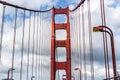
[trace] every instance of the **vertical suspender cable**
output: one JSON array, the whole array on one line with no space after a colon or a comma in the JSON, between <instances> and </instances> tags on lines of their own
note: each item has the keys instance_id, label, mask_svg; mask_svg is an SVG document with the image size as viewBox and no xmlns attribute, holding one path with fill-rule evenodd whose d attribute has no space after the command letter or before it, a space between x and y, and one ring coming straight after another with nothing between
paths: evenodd
<instances>
[{"instance_id":1,"label":"vertical suspender cable","mask_svg":"<svg viewBox=\"0 0 120 80\"><path fill-rule=\"evenodd\" d=\"M43 49L45 48L45 27L43 27ZM43 80L45 80L45 68L44 67L45 65L44 65L44 62L43 62ZM43 20L43 26L45 26L45 20ZM43 14L43 19L45 18L46 15L45 15L45 13ZM43 50L44 52L43 53L45 53L45 51ZM44 60L43 61L44 61Z\"/></svg>"},{"instance_id":2,"label":"vertical suspender cable","mask_svg":"<svg viewBox=\"0 0 120 80\"><path fill-rule=\"evenodd\" d=\"M75 36L76 42L75 40L76 44L75 42L76 46L76 53L75 54L77 55L75 55L77 58L78 49L78 45L77 47L78 43L78 38L77 34L78 36L77 31L77 9L75 12ZM78 64L77 63L77 65L78 65ZM78 77L77 76L77 78L78 78Z\"/></svg>"},{"instance_id":3,"label":"vertical suspender cable","mask_svg":"<svg viewBox=\"0 0 120 80\"><path fill-rule=\"evenodd\" d=\"M34 11L34 15L33 28L33 44L32 57L32 76L34 76L34 45L35 41L34 43L35 35L35 13Z\"/></svg>"},{"instance_id":4,"label":"vertical suspender cable","mask_svg":"<svg viewBox=\"0 0 120 80\"><path fill-rule=\"evenodd\" d=\"M19 9L15 8L15 20L14 27L14 31L13 44L12 57L12 61L11 66L12 70L14 67L14 61L15 49L15 45L16 37L16 33L17 21L17 10ZM11 79L13 79L13 71L11 71Z\"/></svg>"},{"instance_id":5,"label":"vertical suspender cable","mask_svg":"<svg viewBox=\"0 0 120 80\"><path fill-rule=\"evenodd\" d=\"M108 73L108 78L110 78L110 74L109 61L108 48L107 37L107 33L105 33L105 37L106 45L106 49L107 61ZM102 0L103 6L103 15L104 25L106 25L106 20L105 13L104 0ZM105 29L106 31L106 28Z\"/></svg>"},{"instance_id":6,"label":"vertical suspender cable","mask_svg":"<svg viewBox=\"0 0 120 80\"><path fill-rule=\"evenodd\" d=\"M35 30L34 41L34 71L35 75L34 73L35 79L36 80L37 76L36 78L36 55L37 57L36 52L36 45L37 41L36 43L37 38L36 34L37 36L37 25L36 24L37 12L34 13L36 13L35 16L35 21L34 26Z\"/></svg>"},{"instance_id":7,"label":"vertical suspender cable","mask_svg":"<svg viewBox=\"0 0 120 80\"><path fill-rule=\"evenodd\" d=\"M73 41L77 42L75 40L75 28L73 28L73 39L72 37ZM75 26L75 13L73 13L73 17L74 17L72 28L74 24ZM73 52L76 52L75 51L75 47L76 49L75 42L73 46L74 46L74 48ZM75 54L73 53L73 57L75 57ZM73 44L73 43L72 42L72 44Z\"/></svg>"},{"instance_id":8,"label":"vertical suspender cable","mask_svg":"<svg viewBox=\"0 0 120 80\"><path fill-rule=\"evenodd\" d=\"M103 31L103 39L104 51L104 56L105 62L105 66L106 78L108 78L107 70L107 66L106 57L106 53L105 40L105 35L104 37L105 33ZM102 16L103 12L102 0L100 0L100 2L101 14L102 25L104 24L103 21L104 23L103 18L103 14Z\"/></svg>"},{"instance_id":9,"label":"vertical suspender cable","mask_svg":"<svg viewBox=\"0 0 120 80\"><path fill-rule=\"evenodd\" d=\"M82 5L82 24L83 30L82 28L83 32L83 48L84 60L84 80L88 80L87 79L86 66L86 51L85 38L85 31L84 18L84 5Z\"/></svg>"},{"instance_id":10,"label":"vertical suspender cable","mask_svg":"<svg viewBox=\"0 0 120 80\"><path fill-rule=\"evenodd\" d=\"M41 58L40 64L40 68L41 76L40 80L42 80L42 45L43 47L42 42L42 13L40 13L40 20L41 18L40 23L40 25L41 29L40 27L41 31L40 29L41 37L40 35L41 39L40 44L41 44L40 51L40 60Z\"/></svg>"},{"instance_id":11,"label":"vertical suspender cable","mask_svg":"<svg viewBox=\"0 0 120 80\"><path fill-rule=\"evenodd\" d=\"M43 19L42 21L43 17L43 14L41 14L41 40L42 38L41 45L42 45L41 52L41 56L43 54ZM42 79L40 80L43 80L43 75L44 77L43 72L43 58L41 57L41 72L42 74L41 75Z\"/></svg>"},{"instance_id":12,"label":"vertical suspender cable","mask_svg":"<svg viewBox=\"0 0 120 80\"><path fill-rule=\"evenodd\" d=\"M21 61L20 74L20 80L22 80L23 67L23 59L24 47L24 33L25 29L24 31L25 27L25 11L24 9L23 21L23 28L22 39L22 43L21 56Z\"/></svg>"},{"instance_id":13,"label":"vertical suspender cable","mask_svg":"<svg viewBox=\"0 0 120 80\"><path fill-rule=\"evenodd\" d=\"M81 19L80 12L80 7L79 10L79 21L78 19L79 23L79 27L78 25L79 29L78 28L79 32L79 48L80 52L79 50L80 54L79 52L80 57L79 61L80 60L79 62L81 63L79 63L80 69L80 80L82 80L82 53L81 49L82 51L81 46L81 24L80 20L81 22L80 17Z\"/></svg>"},{"instance_id":14,"label":"vertical suspender cable","mask_svg":"<svg viewBox=\"0 0 120 80\"><path fill-rule=\"evenodd\" d=\"M27 59L27 80L28 80L29 76L29 60L30 48L30 35L31 31L30 33L31 27L31 10L29 13L29 18L30 16L29 21L29 25L28 38L28 46Z\"/></svg>"},{"instance_id":15,"label":"vertical suspender cable","mask_svg":"<svg viewBox=\"0 0 120 80\"><path fill-rule=\"evenodd\" d=\"M79 38L79 25L80 27L79 20L79 14L80 16L79 11L79 7L77 10L77 52L79 53L77 53L80 59L80 57L79 50L80 52L79 47L80 43L78 42L80 41ZM78 61L79 71L80 69L80 63L79 65L80 61L79 59ZM77 78L80 79L80 76ZM81 75L80 72L79 74Z\"/></svg>"},{"instance_id":16,"label":"vertical suspender cable","mask_svg":"<svg viewBox=\"0 0 120 80\"><path fill-rule=\"evenodd\" d=\"M37 65L36 67L37 63L37 29L38 31L37 27L38 28L36 20L35 22L36 26L35 24L36 29L35 34L35 62L34 60L35 64L35 80L37 80ZM36 15L35 19L37 20L37 13L36 11Z\"/></svg>"},{"instance_id":17,"label":"vertical suspender cable","mask_svg":"<svg viewBox=\"0 0 120 80\"><path fill-rule=\"evenodd\" d=\"M40 50L39 48L40 52L40 71L39 69L40 75L40 80L42 80L42 76L41 65L41 60L42 62L41 57L41 48L42 44L41 46L42 39L41 38L42 33L41 32L42 32L41 25L41 12L40 14L40 41L39 39L40 43Z\"/></svg>"},{"instance_id":18,"label":"vertical suspender cable","mask_svg":"<svg viewBox=\"0 0 120 80\"><path fill-rule=\"evenodd\" d=\"M104 48L104 52L105 64L106 74L106 78L110 78L110 72L109 67L109 63L108 50L107 38L107 34L103 32L103 40ZM106 25L105 14L104 1L105 0L100 0L101 12L102 25Z\"/></svg>"},{"instance_id":19,"label":"vertical suspender cable","mask_svg":"<svg viewBox=\"0 0 120 80\"><path fill-rule=\"evenodd\" d=\"M40 80L40 11L39 13L39 17L38 15L39 19L39 36L38 34L39 38L39 41L38 39L39 45L38 49L39 51L38 50L39 56L38 65L39 63L38 68L38 80Z\"/></svg>"},{"instance_id":20,"label":"vertical suspender cable","mask_svg":"<svg viewBox=\"0 0 120 80\"><path fill-rule=\"evenodd\" d=\"M88 23L89 35L89 39L90 53L90 57L91 71L91 80L94 80L94 69L93 56L93 50L92 37L92 30L90 29L92 29L91 25L92 27L91 20L91 11L90 4L90 0L87 1L88 11Z\"/></svg>"},{"instance_id":21,"label":"vertical suspender cable","mask_svg":"<svg viewBox=\"0 0 120 80\"><path fill-rule=\"evenodd\" d=\"M43 28L44 24L44 21L42 19L42 43L43 47L42 52L44 55L44 49L43 51L44 47L44 26ZM42 60L42 76L43 78L42 79L44 80L44 64L43 66L44 62L43 64L43 58ZM44 14L43 13L42 18L44 18Z\"/></svg>"},{"instance_id":22,"label":"vertical suspender cable","mask_svg":"<svg viewBox=\"0 0 120 80\"><path fill-rule=\"evenodd\" d=\"M37 57L38 53L38 17L39 19L38 14L37 12L37 29L36 33L37 31L36 36L36 80L38 79L37 75L38 71L38 61Z\"/></svg>"},{"instance_id":23,"label":"vertical suspender cable","mask_svg":"<svg viewBox=\"0 0 120 80\"><path fill-rule=\"evenodd\" d=\"M75 58L77 54L76 53L77 52L76 48L77 50L76 41L77 43L76 39L77 41L76 36L76 10L74 13L75 20L74 21L75 28L74 26L74 34L75 44ZM76 65L76 64L75 63L75 65Z\"/></svg>"},{"instance_id":24,"label":"vertical suspender cable","mask_svg":"<svg viewBox=\"0 0 120 80\"><path fill-rule=\"evenodd\" d=\"M37 55L38 53L38 57L37 68L37 79L39 80L39 28L40 30L39 23L39 11L38 13L38 44L37 42L38 46L37 50L38 48L38 52Z\"/></svg>"},{"instance_id":25,"label":"vertical suspender cable","mask_svg":"<svg viewBox=\"0 0 120 80\"><path fill-rule=\"evenodd\" d=\"M38 11L37 20L37 24L38 28L37 33L37 80L39 80L38 73L39 75L39 13Z\"/></svg>"},{"instance_id":26,"label":"vertical suspender cable","mask_svg":"<svg viewBox=\"0 0 120 80\"><path fill-rule=\"evenodd\" d=\"M5 13L6 5L3 5L3 9L2 18L1 31L0 38L1 36L0 41L0 62L1 60L2 48L3 35L4 29L4 25L5 17L4 19Z\"/></svg>"}]
</instances>

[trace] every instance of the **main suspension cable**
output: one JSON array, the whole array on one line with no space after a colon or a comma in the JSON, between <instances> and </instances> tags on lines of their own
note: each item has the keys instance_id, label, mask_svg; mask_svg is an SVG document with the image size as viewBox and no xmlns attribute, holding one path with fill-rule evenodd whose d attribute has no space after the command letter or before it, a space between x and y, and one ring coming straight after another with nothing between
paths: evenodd
<instances>
[{"instance_id":1,"label":"main suspension cable","mask_svg":"<svg viewBox=\"0 0 120 80\"><path fill-rule=\"evenodd\" d=\"M17 8L28 11L39 12L47 12L51 10L53 8L51 8L47 10L42 11L40 10L36 10L30 9L16 5L12 4L2 0L0 0L0 3L4 5L7 5L12 7Z\"/></svg>"}]
</instances>

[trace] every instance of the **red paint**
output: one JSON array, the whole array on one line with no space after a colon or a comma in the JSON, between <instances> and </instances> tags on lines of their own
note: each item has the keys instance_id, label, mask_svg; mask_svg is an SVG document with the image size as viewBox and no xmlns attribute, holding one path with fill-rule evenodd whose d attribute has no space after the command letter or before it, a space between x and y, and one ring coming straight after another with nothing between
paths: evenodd
<instances>
[{"instance_id":1,"label":"red paint","mask_svg":"<svg viewBox=\"0 0 120 80\"><path fill-rule=\"evenodd\" d=\"M63 8L57 9L53 8L52 11L52 29L51 44L51 80L55 80L56 71L59 70L65 70L66 71L66 75L65 73L67 80L71 80L71 54L70 39L70 32L69 17L69 9L68 8L62 9ZM65 47L66 49L66 58L67 58L65 62L56 62L55 59L55 51L57 47ZM66 30L67 34L67 39L65 40L55 40L55 31L59 29L60 31L62 29ZM57 23L56 25L55 20L54 18L56 14L66 14L67 18L67 23L61 24L62 23L58 24Z\"/></svg>"}]
</instances>

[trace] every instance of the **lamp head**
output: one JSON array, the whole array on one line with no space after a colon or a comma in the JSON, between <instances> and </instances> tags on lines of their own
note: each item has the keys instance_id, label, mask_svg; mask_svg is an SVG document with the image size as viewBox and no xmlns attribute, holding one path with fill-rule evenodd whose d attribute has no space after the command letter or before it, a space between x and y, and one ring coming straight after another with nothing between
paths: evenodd
<instances>
[{"instance_id":1,"label":"lamp head","mask_svg":"<svg viewBox=\"0 0 120 80\"><path fill-rule=\"evenodd\" d=\"M35 78L35 76L32 76L32 78Z\"/></svg>"},{"instance_id":2,"label":"lamp head","mask_svg":"<svg viewBox=\"0 0 120 80\"><path fill-rule=\"evenodd\" d=\"M12 68L12 70L15 70L15 68Z\"/></svg>"},{"instance_id":3,"label":"lamp head","mask_svg":"<svg viewBox=\"0 0 120 80\"><path fill-rule=\"evenodd\" d=\"M96 32L103 31L103 26L99 26L97 27L93 27L93 32Z\"/></svg>"},{"instance_id":4,"label":"lamp head","mask_svg":"<svg viewBox=\"0 0 120 80\"><path fill-rule=\"evenodd\" d=\"M79 70L79 68L74 68L74 70Z\"/></svg>"}]
</instances>

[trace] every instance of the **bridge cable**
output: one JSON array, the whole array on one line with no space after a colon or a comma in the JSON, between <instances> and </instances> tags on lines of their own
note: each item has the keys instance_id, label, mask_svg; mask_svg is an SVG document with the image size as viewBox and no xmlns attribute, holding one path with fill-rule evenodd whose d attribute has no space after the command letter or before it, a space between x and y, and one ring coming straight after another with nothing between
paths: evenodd
<instances>
[{"instance_id":1,"label":"bridge cable","mask_svg":"<svg viewBox=\"0 0 120 80\"><path fill-rule=\"evenodd\" d=\"M34 76L34 57L35 53L34 55L35 49L35 20L36 12L34 12L34 15L33 19L34 17L33 24L33 44L32 57L32 76Z\"/></svg>"},{"instance_id":2,"label":"bridge cable","mask_svg":"<svg viewBox=\"0 0 120 80\"><path fill-rule=\"evenodd\" d=\"M80 45L80 41L79 38L80 40L79 36L80 38L79 32L80 20L79 14L80 16L79 12L80 14L79 9L81 8L78 8L77 13L76 13L78 17L77 20L77 50L78 54L77 52L79 59L80 57L80 49L79 51ZM80 71L81 69L80 66L80 60L78 60L78 64ZM81 70L80 72L79 74L81 75ZM79 80L81 76L80 76L78 78Z\"/></svg>"},{"instance_id":3,"label":"bridge cable","mask_svg":"<svg viewBox=\"0 0 120 80\"><path fill-rule=\"evenodd\" d=\"M39 72L38 67L39 61L38 63L39 59L39 14L38 12L37 20L37 24L38 28L37 33L37 39L38 37L37 42L37 56L38 54L37 61L37 80L39 80L38 77L38 70Z\"/></svg>"},{"instance_id":4,"label":"bridge cable","mask_svg":"<svg viewBox=\"0 0 120 80\"><path fill-rule=\"evenodd\" d=\"M42 49L41 49L42 51L44 46L43 41L43 35L44 37L43 31L44 33L43 28L43 20L41 22L42 31L41 29L42 33L41 31L42 37L41 35L42 41ZM42 75L42 80L44 79L44 75L43 68L43 57L41 63L41 69L42 73L41 77ZM41 17L42 15L41 19L43 19L43 15L42 13ZM42 54L43 56L43 52L41 52Z\"/></svg>"},{"instance_id":5,"label":"bridge cable","mask_svg":"<svg viewBox=\"0 0 120 80\"><path fill-rule=\"evenodd\" d=\"M47 12L51 10L53 9L51 8L47 10L42 10L44 11L30 9L16 5L9 3L5 1L0 0L0 3L4 5L7 5L12 7L17 8L28 11L37 12Z\"/></svg>"},{"instance_id":6,"label":"bridge cable","mask_svg":"<svg viewBox=\"0 0 120 80\"><path fill-rule=\"evenodd\" d=\"M38 80L40 80L40 58L41 60L40 55L41 57L40 52L41 48L40 43L41 45L40 40L41 42L40 38L41 40L40 36L41 34L40 33L41 31L40 26L41 28L40 24L41 26L40 21L40 12L38 18L39 16L39 41L38 39L39 43L39 49L38 47L39 53L39 60L38 65L39 63L38 68Z\"/></svg>"},{"instance_id":7,"label":"bridge cable","mask_svg":"<svg viewBox=\"0 0 120 80\"><path fill-rule=\"evenodd\" d=\"M43 75L42 72L43 74L42 63L42 51L43 45L43 41L42 36L43 38L43 33L42 20L42 13L40 14L41 22L41 27L40 25L41 29L41 80L42 80L43 76Z\"/></svg>"},{"instance_id":8,"label":"bridge cable","mask_svg":"<svg viewBox=\"0 0 120 80\"><path fill-rule=\"evenodd\" d=\"M91 19L91 6L90 8L91 4L90 6L90 0L87 0L88 14L88 24L89 34L89 38L90 52L90 57L91 71L91 80L94 80L94 69L93 56L93 49L92 36L92 29L91 31L92 27L92 26L91 22L92 24Z\"/></svg>"},{"instance_id":9,"label":"bridge cable","mask_svg":"<svg viewBox=\"0 0 120 80\"><path fill-rule=\"evenodd\" d=\"M23 18L23 27L22 31L23 29L22 36L22 43L21 56L21 60L20 73L20 80L22 80L23 67L23 59L24 47L24 37L25 25L25 11L24 9Z\"/></svg>"},{"instance_id":10,"label":"bridge cable","mask_svg":"<svg viewBox=\"0 0 120 80\"><path fill-rule=\"evenodd\" d=\"M108 49L107 39L107 35L104 31L103 34L103 40L104 48L104 52L105 64L106 74L106 78L110 78L110 73L109 66L109 62ZM106 25L105 12L104 4L104 0L100 0L101 16L102 24L102 25ZM106 29L105 28L105 30L106 30Z\"/></svg>"},{"instance_id":11,"label":"bridge cable","mask_svg":"<svg viewBox=\"0 0 120 80\"><path fill-rule=\"evenodd\" d=\"M30 55L29 57L30 53L30 46L31 44L30 43L31 39L30 34L31 36L30 32L31 33L30 29L31 31L31 10L29 13L30 20L29 18L29 25L28 38L28 46L27 59L27 76L26 80L28 80L29 76L29 61Z\"/></svg>"},{"instance_id":12,"label":"bridge cable","mask_svg":"<svg viewBox=\"0 0 120 80\"><path fill-rule=\"evenodd\" d=\"M80 71L80 80L82 80L82 76L81 75L82 75L81 71L82 73L82 54L81 49L82 51L81 46L81 40L82 42L81 37L81 22L80 17L81 19L80 12L80 7L79 9L78 13L79 11L78 16L79 14L78 21L78 30L79 34L78 32L79 40L79 44L78 42L79 46L79 58L80 56L79 61Z\"/></svg>"},{"instance_id":13,"label":"bridge cable","mask_svg":"<svg viewBox=\"0 0 120 80\"><path fill-rule=\"evenodd\" d=\"M35 79L37 80L38 76L37 78L37 72L38 72L37 68L37 64L38 60L37 62L38 49L38 11L36 16L37 16L36 20L37 18L36 27L36 31L37 29L36 34L36 59L35 63L36 61L35 72L35 76L36 78Z\"/></svg>"},{"instance_id":14,"label":"bridge cable","mask_svg":"<svg viewBox=\"0 0 120 80\"><path fill-rule=\"evenodd\" d=\"M38 76L39 70L38 66L39 68L39 14L38 12L37 21L37 27L38 25L37 35L38 39L37 40L37 80L39 80Z\"/></svg>"},{"instance_id":15,"label":"bridge cable","mask_svg":"<svg viewBox=\"0 0 120 80\"><path fill-rule=\"evenodd\" d=\"M75 30L76 38L75 36L76 42L75 40L76 44L75 42L76 46L76 51L75 55L77 58L78 48L78 42L77 29L77 18L75 18ZM77 15L77 9L75 12L75 15ZM78 80L78 77L77 78Z\"/></svg>"},{"instance_id":16,"label":"bridge cable","mask_svg":"<svg viewBox=\"0 0 120 80\"><path fill-rule=\"evenodd\" d=\"M0 38L1 36L0 41L0 60L2 64L1 56L2 52L2 46L3 38L4 26L5 20L4 16L5 16L6 5L3 5L3 9L2 18L1 27L1 31Z\"/></svg>"},{"instance_id":17,"label":"bridge cable","mask_svg":"<svg viewBox=\"0 0 120 80\"><path fill-rule=\"evenodd\" d=\"M14 29L13 41L13 45L12 56L12 60L11 67L13 70L14 66L14 62L15 50L15 45L16 37L16 33L17 21L17 14L18 10L19 9L15 8L15 16ZM11 79L13 79L13 71L11 71Z\"/></svg>"},{"instance_id":18,"label":"bridge cable","mask_svg":"<svg viewBox=\"0 0 120 80\"><path fill-rule=\"evenodd\" d=\"M37 36L36 38L37 32L36 34L37 30L36 20L37 16L36 18L37 14L37 12L35 12L35 23L34 24L35 28L34 26L35 30L34 41L35 41L34 44L34 72L35 80L36 80L37 76L36 78L36 44Z\"/></svg>"},{"instance_id":19,"label":"bridge cable","mask_svg":"<svg viewBox=\"0 0 120 80\"><path fill-rule=\"evenodd\" d=\"M40 12L40 40L41 38L40 42L41 46L40 47L40 61L41 59L40 64L40 73L41 75L40 80L42 80L42 55L41 57L42 53L42 19L41 21L42 16Z\"/></svg>"},{"instance_id":20,"label":"bridge cable","mask_svg":"<svg viewBox=\"0 0 120 80\"><path fill-rule=\"evenodd\" d=\"M87 76L86 67L86 50L85 37L85 29L84 20L85 22L84 15L84 6L83 3L81 9L82 7L82 26L83 34L82 32L83 36L83 49L84 61L84 80L87 80Z\"/></svg>"},{"instance_id":21,"label":"bridge cable","mask_svg":"<svg viewBox=\"0 0 120 80\"><path fill-rule=\"evenodd\" d=\"M44 25L43 30L43 50L45 47L45 20L44 20L43 21L43 27ZM43 69L43 79L45 80L45 70L44 65L45 67L44 63L44 59L43 62L43 67L42 65ZM45 18L44 17L47 15L43 14L43 20ZM44 52L43 51L43 53L44 53Z\"/></svg>"}]
</instances>

